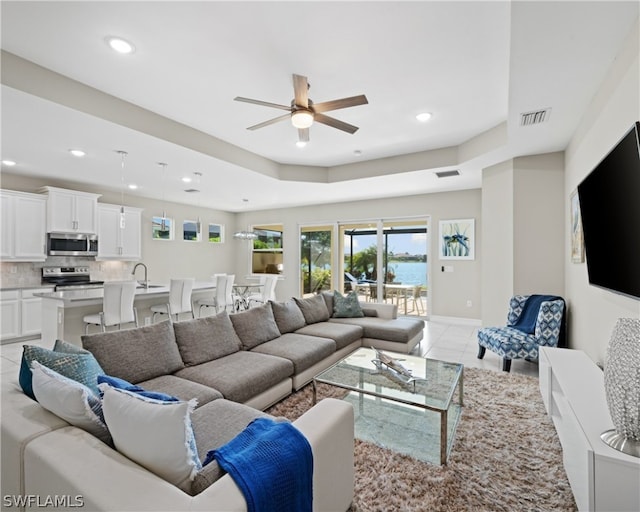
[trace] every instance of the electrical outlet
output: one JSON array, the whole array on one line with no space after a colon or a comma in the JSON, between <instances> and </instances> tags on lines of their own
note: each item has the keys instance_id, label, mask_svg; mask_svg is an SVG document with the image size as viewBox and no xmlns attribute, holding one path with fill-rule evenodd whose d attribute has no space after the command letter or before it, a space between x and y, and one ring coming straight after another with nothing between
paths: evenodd
<instances>
[{"instance_id":1,"label":"electrical outlet","mask_svg":"<svg viewBox=\"0 0 640 512\"><path fill-rule=\"evenodd\" d=\"M151 318L152 317L148 316L144 318L144 325L147 326L151 325Z\"/></svg>"},{"instance_id":2,"label":"electrical outlet","mask_svg":"<svg viewBox=\"0 0 640 512\"><path fill-rule=\"evenodd\" d=\"M470 308L471 306L472 308L472 302L471 300L467 300L466 302L466 306Z\"/></svg>"}]
</instances>

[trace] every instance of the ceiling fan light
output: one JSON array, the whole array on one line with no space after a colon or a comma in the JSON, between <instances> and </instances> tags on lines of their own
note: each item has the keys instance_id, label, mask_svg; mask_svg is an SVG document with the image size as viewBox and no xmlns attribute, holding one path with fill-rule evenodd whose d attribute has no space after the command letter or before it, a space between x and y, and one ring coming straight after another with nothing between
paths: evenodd
<instances>
[{"instance_id":1,"label":"ceiling fan light","mask_svg":"<svg viewBox=\"0 0 640 512\"><path fill-rule=\"evenodd\" d=\"M293 112L291 116L292 125L296 128L301 129L308 128L312 125L314 118L313 113L307 110L298 110Z\"/></svg>"}]
</instances>

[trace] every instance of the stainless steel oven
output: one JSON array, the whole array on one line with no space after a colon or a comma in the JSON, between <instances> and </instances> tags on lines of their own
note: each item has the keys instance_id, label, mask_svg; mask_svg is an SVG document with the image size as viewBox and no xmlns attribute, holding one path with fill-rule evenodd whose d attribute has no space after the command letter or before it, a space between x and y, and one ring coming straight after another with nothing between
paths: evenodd
<instances>
[{"instance_id":1,"label":"stainless steel oven","mask_svg":"<svg viewBox=\"0 0 640 512\"><path fill-rule=\"evenodd\" d=\"M89 234L61 233L49 233L47 237L47 251L48 255L57 256L96 256L98 253L98 239L97 235Z\"/></svg>"},{"instance_id":2,"label":"stainless steel oven","mask_svg":"<svg viewBox=\"0 0 640 512\"><path fill-rule=\"evenodd\" d=\"M91 279L89 267L44 267L42 270L42 284L51 285L55 285L55 290L58 291L72 289L78 290L82 289L103 288L104 281L95 281Z\"/></svg>"}]
</instances>

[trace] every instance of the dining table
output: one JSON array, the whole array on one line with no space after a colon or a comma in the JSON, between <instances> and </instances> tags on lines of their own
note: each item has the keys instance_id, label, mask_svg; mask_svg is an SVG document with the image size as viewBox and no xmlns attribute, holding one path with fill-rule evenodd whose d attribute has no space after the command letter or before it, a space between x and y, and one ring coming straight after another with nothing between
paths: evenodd
<instances>
[{"instance_id":1,"label":"dining table","mask_svg":"<svg viewBox=\"0 0 640 512\"><path fill-rule=\"evenodd\" d=\"M245 310L249 309L249 296L254 292L260 292L265 285L258 283L234 283L233 290L236 296L237 300L235 301L236 307L235 306L236 311Z\"/></svg>"}]
</instances>

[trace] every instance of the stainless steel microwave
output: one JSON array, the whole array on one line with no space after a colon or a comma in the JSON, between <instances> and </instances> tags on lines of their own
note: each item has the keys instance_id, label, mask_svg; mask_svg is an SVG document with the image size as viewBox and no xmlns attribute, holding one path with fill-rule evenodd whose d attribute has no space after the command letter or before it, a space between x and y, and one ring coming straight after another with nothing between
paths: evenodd
<instances>
[{"instance_id":1,"label":"stainless steel microwave","mask_svg":"<svg viewBox=\"0 0 640 512\"><path fill-rule=\"evenodd\" d=\"M98 253L98 239L97 235L89 234L63 233L49 233L47 236L47 251L48 255L57 256L96 256Z\"/></svg>"}]
</instances>

